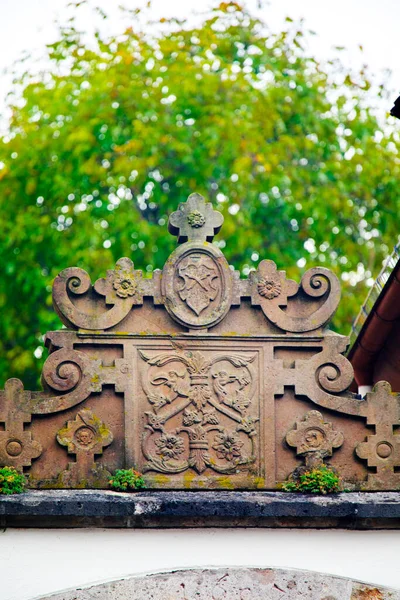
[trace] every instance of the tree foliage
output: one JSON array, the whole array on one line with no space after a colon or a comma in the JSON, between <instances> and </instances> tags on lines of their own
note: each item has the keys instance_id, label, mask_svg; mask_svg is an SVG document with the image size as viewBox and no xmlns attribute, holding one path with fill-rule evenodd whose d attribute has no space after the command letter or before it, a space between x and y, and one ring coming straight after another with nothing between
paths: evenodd
<instances>
[{"instance_id":1,"label":"tree foliage","mask_svg":"<svg viewBox=\"0 0 400 600\"><path fill-rule=\"evenodd\" d=\"M136 18L123 34L109 39L99 33L88 42L73 21L61 29L59 40L48 48L48 66L44 73L21 76L19 101L14 103L9 129L0 140L1 276L0 379L19 375L27 385L35 386L42 361L33 355L47 330L61 327L51 308L51 281L61 269L75 265L86 269L95 280L125 254L148 272L162 265L176 242L166 233L167 215L193 191L199 191L218 206L226 220L217 242L231 263L246 275L262 258L271 258L293 278L298 279L304 269L323 263L342 276L345 295L333 326L346 334L365 296L370 278L376 276L386 255L397 240L399 162L397 154L398 132L384 134L367 102L370 84L366 73L353 74L341 65L341 81L329 74L303 48L306 32L289 23L286 31L274 35L235 3L222 3L197 27L185 27L175 21L164 21L157 27L139 25Z\"/></svg>"}]
</instances>

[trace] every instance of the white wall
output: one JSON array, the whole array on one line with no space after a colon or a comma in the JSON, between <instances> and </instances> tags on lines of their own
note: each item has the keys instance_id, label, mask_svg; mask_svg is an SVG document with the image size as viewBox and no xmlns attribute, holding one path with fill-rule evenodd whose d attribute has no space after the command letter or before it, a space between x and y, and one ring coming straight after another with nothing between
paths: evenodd
<instances>
[{"instance_id":1,"label":"white wall","mask_svg":"<svg viewBox=\"0 0 400 600\"><path fill-rule=\"evenodd\" d=\"M121 578L125 576L182 568L209 566L248 566L297 568L333 574L400 589L400 571L398 564L400 553L400 531L290 530L254 529L139 530L65 529L48 530L30 529L9 529L0 533L0 600L29 600L62 590Z\"/></svg>"}]
</instances>

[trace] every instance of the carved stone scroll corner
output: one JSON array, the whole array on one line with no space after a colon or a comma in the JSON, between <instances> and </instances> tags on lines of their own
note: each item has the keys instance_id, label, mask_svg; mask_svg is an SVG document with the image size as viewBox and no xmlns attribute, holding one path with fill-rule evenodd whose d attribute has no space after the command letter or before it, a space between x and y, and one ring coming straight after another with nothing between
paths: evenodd
<instances>
[{"instance_id":1,"label":"carved stone scroll corner","mask_svg":"<svg viewBox=\"0 0 400 600\"><path fill-rule=\"evenodd\" d=\"M133 306L143 304L143 296L141 287L142 271L134 269L132 261L128 258L122 258L117 261L115 269L107 271L107 278L99 278L92 287L89 275L82 269L75 267L64 269L55 279L53 286L53 306L63 323L68 327L77 328L85 330L106 330L116 325L125 318ZM93 307L91 311L81 310L74 302L74 298L88 296ZM101 307L101 303L105 304L104 310Z\"/></svg>"},{"instance_id":2,"label":"carved stone scroll corner","mask_svg":"<svg viewBox=\"0 0 400 600\"><path fill-rule=\"evenodd\" d=\"M256 272L250 276L251 284L251 296L253 305L260 305L263 312L269 321L284 331L299 333L313 331L327 324L336 310L340 299L340 282L334 273L323 267L318 267L310 269L303 275L300 285L294 281L286 278L286 271L278 271L276 264L271 260L262 260ZM321 300L320 304L307 316L298 316L282 309L288 306L288 298L294 298L299 295L303 302Z\"/></svg>"}]
</instances>

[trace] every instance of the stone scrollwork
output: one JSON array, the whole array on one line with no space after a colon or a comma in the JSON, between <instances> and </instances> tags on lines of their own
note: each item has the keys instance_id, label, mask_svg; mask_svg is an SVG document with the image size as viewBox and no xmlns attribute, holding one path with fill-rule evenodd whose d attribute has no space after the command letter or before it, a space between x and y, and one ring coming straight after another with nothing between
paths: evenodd
<instances>
[{"instance_id":1,"label":"stone scrollwork","mask_svg":"<svg viewBox=\"0 0 400 600\"><path fill-rule=\"evenodd\" d=\"M294 383L296 394L305 395L314 403L320 406L346 414L365 416L365 402L347 390L353 381L353 369L351 364L342 353L346 347L346 338L339 336L327 336L325 349L307 360L296 360L296 377Z\"/></svg>"},{"instance_id":2,"label":"stone scrollwork","mask_svg":"<svg viewBox=\"0 0 400 600\"><path fill-rule=\"evenodd\" d=\"M296 333L312 331L326 324L332 316L337 308L340 298L340 284L336 276L327 269L320 267L310 269L303 275L300 286L292 280L286 278L286 271L278 271L274 262L270 260L262 260L259 265L257 272L251 277L252 285L252 303L260 306L265 315L273 324L286 331ZM293 315L281 309L288 306L288 298L297 296L300 292L304 296L314 301L322 298L323 302L315 310L306 316L300 315Z\"/></svg>"},{"instance_id":3,"label":"stone scrollwork","mask_svg":"<svg viewBox=\"0 0 400 600\"><path fill-rule=\"evenodd\" d=\"M130 312L132 306L143 303L143 297L140 288L140 284L142 277L142 271L134 269L132 261L128 258L122 258L116 264L115 270L108 270L106 278L98 279L92 289L90 277L84 270L77 268L68 268L62 271L56 278L53 285L53 304L56 311L65 325L87 330L105 330L119 323ZM96 310L84 310L77 307L73 301L74 297L86 296L91 291L99 297L103 297L106 305L114 305L101 313L95 305Z\"/></svg>"},{"instance_id":4,"label":"stone scrollwork","mask_svg":"<svg viewBox=\"0 0 400 600\"><path fill-rule=\"evenodd\" d=\"M218 473L235 473L250 467L256 459L255 437L257 433L256 424L259 418L249 415L248 409L253 400L255 389L254 373L251 367L256 355L214 354L210 357L198 351L172 352L150 355L141 351L140 355L149 368L142 372L142 384L151 410L145 411L146 421L142 442L142 452L147 461L144 470L171 474L183 472L190 468L199 474L203 473L207 468ZM178 416L178 425L171 427L169 421Z\"/></svg>"},{"instance_id":5,"label":"stone scrollwork","mask_svg":"<svg viewBox=\"0 0 400 600\"><path fill-rule=\"evenodd\" d=\"M101 385L99 379L99 372L101 361L91 359L83 352L63 348L50 354L43 367L42 380L46 392L32 393L28 409L31 414L47 414L70 408L83 401L93 392L101 392ZM52 392L62 392L52 396Z\"/></svg>"},{"instance_id":6,"label":"stone scrollwork","mask_svg":"<svg viewBox=\"0 0 400 600\"><path fill-rule=\"evenodd\" d=\"M305 463L298 470L320 465L338 449L333 463L357 489L379 490L400 489L400 399L382 382L364 399L350 391L353 380L353 367L344 355L349 339L325 328L340 301L339 279L323 266L309 269L297 284L271 260L261 260L257 270L244 277L230 266L220 248L223 244L211 243L223 224L223 216L199 194L193 194L169 216L168 230L179 242L162 269L142 274L127 257L120 259L114 268L92 285L88 274L80 268L67 268L56 277L53 288L54 307L68 329L48 333L45 342L50 352L42 371L43 391L27 392L19 380L9 379L0 395L0 463L29 472L29 485L36 487L107 487L110 468L133 465L146 473L150 486L180 489L210 487L252 489L277 489L294 462L284 440ZM67 462L60 445L77 458L65 469ZM100 460L96 458L116 439ZM329 421L332 411L336 413L333 426ZM293 421L299 407L302 417ZM54 413L66 411L65 418Z\"/></svg>"}]
</instances>

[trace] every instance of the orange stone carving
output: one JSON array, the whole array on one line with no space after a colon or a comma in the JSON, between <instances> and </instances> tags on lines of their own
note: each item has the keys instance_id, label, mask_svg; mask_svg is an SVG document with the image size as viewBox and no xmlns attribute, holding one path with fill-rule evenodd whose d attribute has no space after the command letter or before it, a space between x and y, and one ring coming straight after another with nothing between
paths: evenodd
<instances>
[{"instance_id":1,"label":"orange stone carving","mask_svg":"<svg viewBox=\"0 0 400 600\"><path fill-rule=\"evenodd\" d=\"M1 392L0 417L0 422L4 423L4 431L0 431L0 463L20 470L31 465L33 459L39 457L42 451L41 444L32 438L32 434L25 429L25 424L31 423L31 414L23 410L29 392L25 392L22 383L17 379L11 379L6 382L5 391Z\"/></svg>"},{"instance_id":2,"label":"orange stone carving","mask_svg":"<svg viewBox=\"0 0 400 600\"><path fill-rule=\"evenodd\" d=\"M376 473L368 474L367 489L398 489L400 485L400 473L395 472L395 467L400 467L400 435L394 432L394 425L399 425L400 411L400 396L392 393L390 384L386 382L379 382L374 386L374 391L367 394L367 424L374 426L375 431L374 435L368 435L366 440L358 444L356 448L356 454L362 459L367 461L368 467L376 468Z\"/></svg>"},{"instance_id":3,"label":"orange stone carving","mask_svg":"<svg viewBox=\"0 0 400 600\"><path fill-rule=\"evenodd\" d=\"M286 441L288 445L296 448L297 455L304 457L306 468L313 468L321 466L324 462L324 458L332 456L333 450L338 448L343 445L344 437L342 433L334 430L332 424L328 422L324 422L323 415L318 411L314 410L306 413L301 421L297 421L294 427L286 436Z\"/></svg>"},{"instance_id":4,"label":"orange stone carving","mask_svg":"<svg viewBox=\"0 0 400 600\"><path fill-rule=\"evenodd\" d=\"M258 446L256 442L258 415L251 406L255 391L256 374L252 365L257 355L252 354L235 354L216 352L176 351L151 354L140 351L140 355L148 366L142 370L143 389L147 397L150 410L144 412L147 418L142 444L143 455L148 460L142 467L144 471L158 471L164 473L182 473L190 468L201 474L208 468L217 473L231 473L236 474L251 470L257 461Z\"/></svg>"},{"instance_id":5,"label":"orange stone carving","mask_svg":"<svg viewBox=\"0 0 400 600\"><path fill-rule=\"evenodd\" d=\"M102 466L95 463L95 455L101 455L104 448L110 445L113 440L113 435L103 422L88 409L84 409L78 412L74 420L67 423L66 426L57 432L57 441L62 446L66 446L69 454L76 454L76 463L69 463L68 468L58 476L58 481L63 483L64 487L87 487L88 483L93 487L101 487L106 486L111 476L110 472Z\"/></svg>"},{"instance_id":6,"label":"orange stone carving","mask_svg":"<svg viewBox=\"0 0 400 600\"><path fill-rule=\"evenodd\" d=\"M148 487L169 489L277 489L301 464L320 464L328 457L348 489L395 489L399 488L398 398L382 383L365 400L349 391L354 372L345 355L349 339L329 330L328 325L341 297L338 278L323 266L309 269L297 284L266 257L247 278L230 267L220 249L211 242L222 226L224 217L198 194L193 194L170 215L168 231L178 239L178 246L165 263L146 277L125 257L92 285L89 275L77 267L67 268L56 277L53 288L53 305L66 329L50 332L45 337L49 354L42 371L43 390L26 392L18 380L9 380L0 396L0 464L14 466L27 473L30 487L106 487L114 469L134 467L144 472ZM76 456L75 462L69 462L68 453Z\"/></svg>"}]
</instances>

